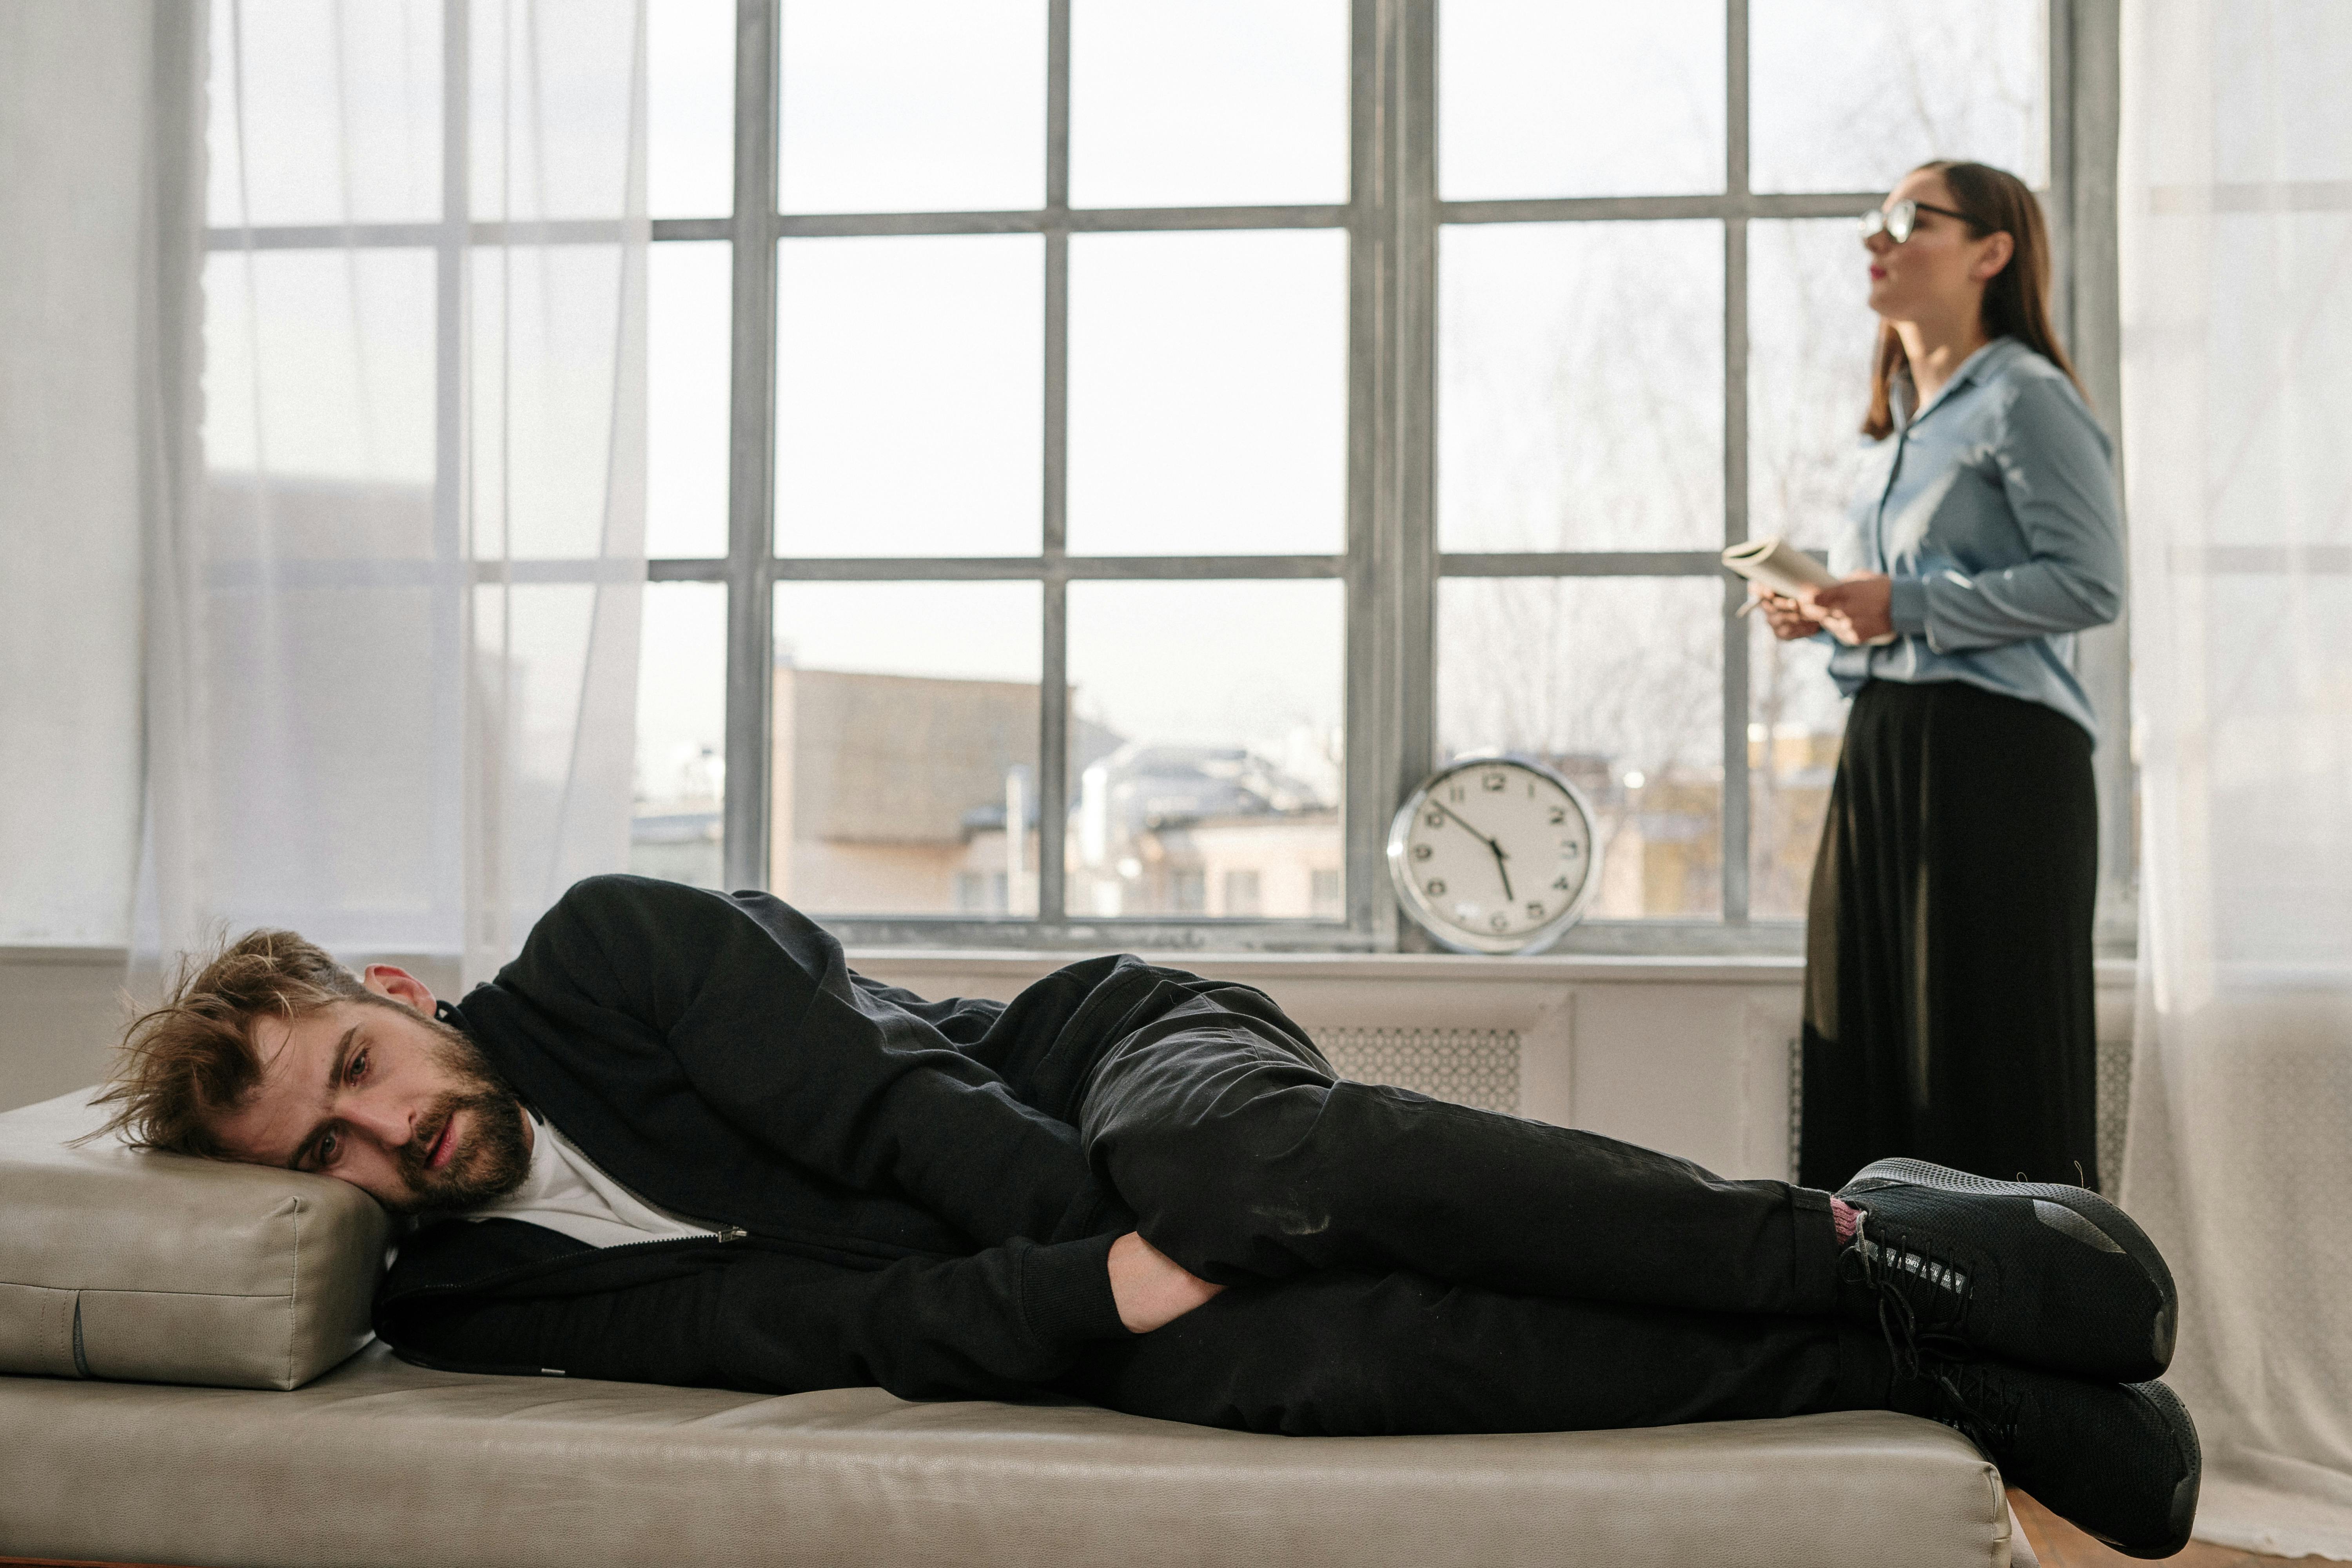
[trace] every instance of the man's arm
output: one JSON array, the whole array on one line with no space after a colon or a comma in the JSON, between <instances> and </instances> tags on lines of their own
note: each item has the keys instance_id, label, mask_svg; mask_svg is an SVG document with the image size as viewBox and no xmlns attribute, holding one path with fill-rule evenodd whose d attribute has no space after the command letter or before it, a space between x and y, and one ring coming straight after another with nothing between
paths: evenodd
<instances>
[{"instance_id":1,"label":"man's arm","mask_svg":"<svg viewBox=\"0 0 2352 1568\"><path fill-rule=\"evenodd\" d=\"M1111 1237L1041 1247L1022 1241L954 1259L911 1258L869 1272L748 1246L626 1258L579 1249L520 1222L490 1221L499 1231L483 1235L471 1223L438 1242L474 1252L518 1244L558 1255L554 1267L514 1270L478 1288L415 1289L414 1279L440 1261L427 1257L388 1279L375 1315L378 1332L395 1348L451 1367L551 1372L613 1380L786 1392L874 1384L908 1398L1015 1396L1060 1374L1088 1342L1126 1336L1107 1262Z\"/></svg>"},{"instance_id":2,"label":"man's arm","mask_svg":"<svg viewBox=\"0 0 2352 1568\"><path fill-rule=\"evenodd\" d=\"M789 1160L859 1191L900 1193L982 1245L1066 1235L1108 1196L1089 1172L1074 1128L1019 1101L994 1071L949 1046L927 1022L856 986L834 939L787 906L761 893L723 894L635 878L602 876L575 885L542 919L498 984L527 1001L569 1037L594 1037L616 1014L660 1038L702 1099L723 1119Z\"/></svg>"}]
</instances>

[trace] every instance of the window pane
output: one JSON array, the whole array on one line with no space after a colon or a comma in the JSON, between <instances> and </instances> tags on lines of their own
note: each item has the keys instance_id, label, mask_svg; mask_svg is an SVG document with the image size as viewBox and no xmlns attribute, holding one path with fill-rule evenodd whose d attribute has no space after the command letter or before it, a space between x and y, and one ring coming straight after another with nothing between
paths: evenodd
<instances>
[{"instance_id":1,"label":"window pane","mask_svg":"<svg viewBox=\"0 0 2352 1568\"><path fill-rule=\"evenodd\" d=\"M1714 221L1465 226L1442 231L1438 504L1442 548L1456 552L1704 548L1720 543L1722 531L1722 231Z\"/></svg>"},{"instance_id":2,"label":"window pane","mask_svg":"<svg viewBox=\"0 0 2352 1568\"><path fill-rule=\"evenodd\" d=\"M441 0L390 0L358 6L328 0L244 0L211 7L208 222L220 226L431 220L441 212Z\"/></svg>"},{"instance_id":3,"label":"window pane","mask_svg":"<svg viewBox=\"0 0 2352 1568\"><path fill-rule=\"evenodd\" d=\"M1850 222L1832 219L1750 222L1750 533L1779 534L1818 551L1831 546L1857 483L1868 447L1857 430L1875 320L1864 304L1863 251ZM1753 919L1801 919L1843 721L1844 704L1825 673L1828 647L1817 643L1785 644L1771 637L1758 616L1749 629L1750 910Z\"/></svg>"},{"instance_id":4,"label":"window pane","mask_svg":"<svg viewBox=\"0 0 2352 1568\"><path fill-rule=\"evenodd\" d=\"M1068 589L1068 666L1075 692L1071 740L1076 809L1068 847L1068 907L1073 917L1136 915L1336 919L1340 918L1343 598L1338 581L1232 582L1075 582Z\"/></svg>"},{"instance_id":5,"label":"window pane","mask_svg":"<svg viewBox=\"0 0 2352 1568\"><path fill-rule=\"evenodd\" d=\"M1071 116L1071 202L1088 207L1346 203L1349 197L1349 7L1337 0L1074 0L1072 18Z\"/></svg>"},{"instance_id":6,"label":"window pane","mask_svg":"<svg viewBox=\"0 0 2352 1568\"><path fill-rule=\"evenodd\" d=\"M1858 430L1866 399L1869 360L1877 321L1866 305L1866 254L1847 219L1784 221L1753 220L1749 226L1749 533L1758 538L1779 534L1811 549L1826 549L1833 540L1862 474L1869 445Z\"/></svg>"},{"instance_id":7,"label":"window pane","mask_svg":"<svg viewBox=\"0 0 2352 1568\"><path fill-rule=\"evenodd\" d=\"M722 843L726 665L727 588L718 584L656 583L643 588L635 753L629 871L713 889L723 886Z\"/></svg>"},{"instance_id":8,"label":"window pane","mask_svg":"<svg viewBox=\"0 0 2352 1568\"><path fill-rule=\"evenodd\" d=\"M1644 5L1562 5L1556 0L1449 0L1440 8L1440 186L1448 200L1717 192L1724 189L1725 36L1721 0L1652 0Z\"/></svg>"},{"instance_id":9,"label":"window pane","mask_svg":"<svg viewBox=\"0 0 2352 1568\"><path fill-rule=\"evenodd\" d=\"M795 0L782 8L780 186L782 209L793 213L1029 209L1044 205L1046 9L1042 0Z\"/></svg>"},{"instance_id":10,"label":"window pane","mask_svg":"<svg viewBox=\"0 0 2352 1568\"><path fill-rule=\"evenodd\" d=\"M1069 550L1077 554L1153 553L1336 552L1343 547L1346 482L1347 237L1341 230L1080 235L1071 240Z\"/></svg>"},{"instance_id":11,"label":"window pane","mask_svg":"<svg viewBox=\"0 0 2352 1568\"><path fill-rule=\"evenodd\" d=\"M1961 6L1937 0L1781 0L1753 9L1751 23L1751 187L1759 191L1884 191L1913 166L1934 158L1972 159L2004 168L2038 187L2047 179L2047 24L2044 0L1985 0Z\"/></svg>"},{"instance_id":12,"label":"window pane","mask_svg":"<svg viewBox=\"0 0 2352 1568\"><path fill-rule=\"evenodd\" d=\"M643 41L637 28L644 6L626 0L568 0L554 22L542 5L509 1L471 5L470 205L475 217L518 220L621 217L631 210L631 182Z\"/></svg>"},{"instance_id":13,"label":"window pane","mask_svg":"<svg viewBox=\"0 0 2352 1568\"><path fill-rule=\"evenodd\" d=\"M1748 752L1750 803L1750 912L1755 919L1804 919L1811 875L1840 746L1846 706L1825 671L1832 648L1817 641L1784 643L1772 637L1759 616L1753 616L1750 636Z\"/></svg>"},{"instance_id":14,"label":"window pane","mask_svg":"<svg viewBox=\"0 0 2352 1568\"><path fill-rule=\"evenodd\" d=\"M723 242L657 243L651 247L649 269L648 463L646 553L656 557L724 556L728 547L728 520L731 247Z\"/></svg>"},{"instance_id":15,"label":"window pane","mask_svg":"<svg viewBox=\"0 0 2352 1568\"><path fill-rule=\"evenodd\" d=\"M204 438L207 465L215 470L268 468L273 475L400 487L409 492L420 530L429 530L434 462L435 260L427 249L213 252L205 264ZM342 549L323 539L316 550L280 540L279 548L293 553L342 554ZM414 553L430 553L429 536L420 531Z\"/></svg>"},{"instance_id":16,"label":"window pane","mask_svg":"<svg viewBox=\"0 0 2352 1568\"><path fill-rule=\"evenodd\" d=\"M653 217L725 217L732 213L734 45L737 8L732 0L667 0L648 9L648 208Z\"/></svg>"},{"instance_id":17,"label":"window pane","mask_svg":"<svg viewBox=\"0 0 2352 1568\"><path fill-rule=\"evenodd\" d=\"M630 554L642 542L642 513L633 510L634 493L615 493L609 433L629 365L620 331L628 259L621 246L586 243L473 249L467 315L473 354L467 369L473 438L464 473L469 489L467 528L477 557L580 558Z\"/></svg>"},{"instance_id":18,"label":"window pane","mask_svg":"<svg viewBox=\"0 0 2352 1568\"><path fill-rule=\"evenodd\" d=\"M771 885L779 896L813 913L1034 916L1042 591L1036 583L782 584L775 590Z\"/></svg>"},{"instance_id":19,"label":"window pane","mask_svg":"<svg viewBox=\"0 0 2352 1568\"><path fill-rule=\"evenodd\" d=\"M1043 239L1035 235L787 239L780 247L778 310L776 546L781 554L869 556L1034 554L1040 547L1043 379Z\"/></svg>"},{"instance_id":20,"label":"window pane","mask_svg":"<svg viewBox=\"0 0 2352 1568\"><path fill-rule=\"evenodd\" d=\"M1448 756L1496 749L1531 754L1557 768L1584 792L1597 816L1603 859L1601 886L1586 918L1714 917L1720 912L1721 675L1722 588L1711 578L1455 579L1442 582L1439 597L1438 657L1440 751Z\"/></svg>"}]
</instances>

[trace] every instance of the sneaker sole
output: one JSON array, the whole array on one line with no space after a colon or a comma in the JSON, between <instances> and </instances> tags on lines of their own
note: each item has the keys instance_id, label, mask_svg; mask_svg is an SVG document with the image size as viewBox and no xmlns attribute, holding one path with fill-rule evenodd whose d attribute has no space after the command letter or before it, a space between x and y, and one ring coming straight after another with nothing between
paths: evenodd
<instances>
[{"instance_id":1,"label":"sneaker sole","mask_svg":"<svg viewBox=\"0 0 2352 1568\"><path fill-rule=\"evenodd\" d=\"M2085 1222L2138 1267L2157 1286L2160 1303L2152 1323L2149 1349L2154 1369L2146 1378L2158 1376L2169 1365L2178 1334L2178 1292L2168 1268L2155 1244L2123 1210L2085 1187L1998 1181L1915 1159L1887 1159L1865 1166L1839 1194L1842 1198L1899 1186L1916 1186L1936 1190L2024 1197L2054 1205ZM2088 1245L2098 1246L2062 1222L2052 1226Z\"/></svg>"},{"instance_id":2,"label":"sneaker sole","mask_svg":"<svg viewBox=\"0 0 2352 1568\"><path fill-rule=\"evenodd\" d=\"M2147 1400L2156 1407L2157 1416L2179 1447L2185 1447L2189 1459L2186 1476L2175 1485L2168 1507L2166 1538L2160 1542L2131 1544L2092 1532L2097 1539L2128 1555L2145 1559L2168 1559L2184 1551L2190 1540L2201 1481L2201 1449L2193 1423L2183 1403L2167 1384L2154 1381L2126 1385L2127 1391Z\"/></svg>"}]
</instances>

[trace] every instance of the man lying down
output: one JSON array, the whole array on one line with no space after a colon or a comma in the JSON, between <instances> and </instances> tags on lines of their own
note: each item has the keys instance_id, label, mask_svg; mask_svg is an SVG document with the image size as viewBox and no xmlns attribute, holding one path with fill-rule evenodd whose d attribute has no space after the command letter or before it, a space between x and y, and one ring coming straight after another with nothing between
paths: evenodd
<instances>
[{"instance_id":1,"label":"man lying down","mask_svg":"<svg viewBox=\"0 0 2352 1568\"><path fill-rule=\"evenodd\" d=\"M2200 1474L2193 1426L2163 1384L2178 1310L2167 1265L2131 1219L2088 1190L1988 1181L1917 1162L1880 1162L1835 1195L1769 1181L1735 1181L1612 1139L1338 1079L1302 1030L1258 991L1116 956L1071 964L1005 1003L922 999L851 973L835 941L776 899L614 876L580 882L538 923L513 963L454 1005L388 964L355 976L291 932L258 931L183 973L173 997L128 1031L111 1124L138 1145L327 1173L417 1219L375 1301L375 1329L404 1357L434 1367L790 1392L873 1384L908 1398L1014 1398L1050 1389L1142 1415L1268 1432L1338 1435L1584 1429L1889 1407L1952 1424L2042 1503L2136 1555L2166 1556L2186 1544Z\"/></svg>"}]
</instances>

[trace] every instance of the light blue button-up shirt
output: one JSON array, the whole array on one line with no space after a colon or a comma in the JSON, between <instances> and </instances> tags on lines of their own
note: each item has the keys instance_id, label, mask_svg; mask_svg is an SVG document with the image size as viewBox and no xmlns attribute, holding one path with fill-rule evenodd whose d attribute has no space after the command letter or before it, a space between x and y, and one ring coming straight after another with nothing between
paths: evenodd
<instances>
[{"instance_id":1,"label":"light blue button-up shirt","mask_svg":"<svg viewBox=\"0 0 2352 1568\"><path fill-rule=\"evenodd\" d=\"M2114 620L2123 603L2124 549L2110 443L2065 374L2021 342L2004 336L1970 355L1935 396L1877 446L1829 563L1834 573L1875 572L1889 575L1895 642L1879 647L1837 647L1829 667L1842 692L1850 697L1870 679L1913 682L1958 680L2053 708L2097 736L2096 719L2072 667L2075 632Z\"/></svg>"}]
</instances>

